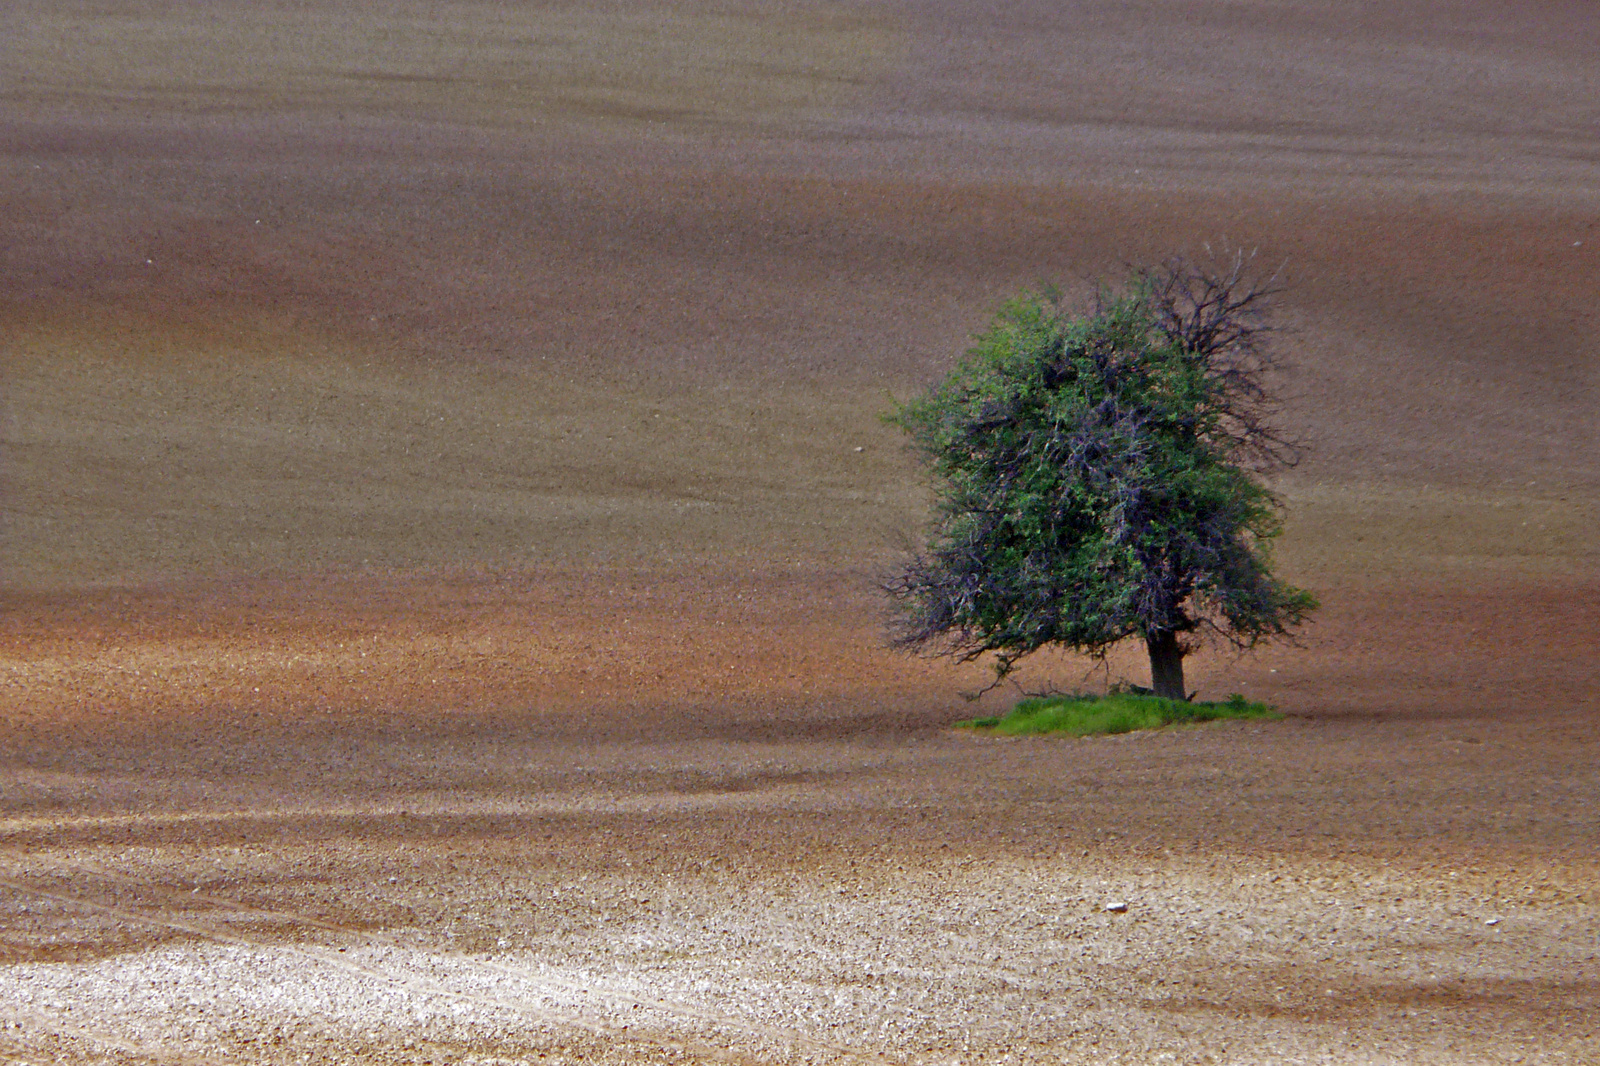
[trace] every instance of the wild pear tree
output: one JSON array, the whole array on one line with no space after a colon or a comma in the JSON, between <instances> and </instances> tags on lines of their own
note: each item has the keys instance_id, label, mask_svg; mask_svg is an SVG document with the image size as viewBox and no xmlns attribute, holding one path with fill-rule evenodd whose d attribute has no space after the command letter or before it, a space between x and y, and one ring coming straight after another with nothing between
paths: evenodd
<instances>
[{"instance_id":1,"label":"wild pear tree","mask_svg":"<svg viewBox=\"0 0 1600 1066\"><path fill-rule=\"evenodd\" d=\"M1140 638L1148 650L1155 694L1185 700L1184 658L1210 635L1244 648L1287 636L1317 606L1314 596L1273 576L1269 546L1281 530L1281 504L1258 475L1295 461L1298 452L1269 424L1273 407L1265 379L1274 364L1263 314L1272 290L1247 281L1243 256L1219 266L1197 266L1178 258L1134 274L1120 292L1103 291L1086 313L1070 314L1055 293L1025 294L1006 304L946 379L893 413L932 476L938 504L925 549L907 559L884 585L896 607L895 643L968 661L993 653L997 682L1032 652L1052 644L1100 657L1121 640Z\"/></svg>"}]
</instances>

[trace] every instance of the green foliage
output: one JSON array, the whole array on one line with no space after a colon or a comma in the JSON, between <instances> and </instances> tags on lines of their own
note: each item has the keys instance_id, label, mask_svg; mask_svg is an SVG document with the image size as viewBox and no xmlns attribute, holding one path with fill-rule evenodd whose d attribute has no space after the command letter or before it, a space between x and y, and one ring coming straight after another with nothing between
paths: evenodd
<instances>
[{"instance_id":1,"label":"green foliage","mask_svg":"<svg viewBox=\"0 0 1600 1066\"><path fill-rule=\"evenodd\" d=\"M1233 694L1226 702L1194 702L1165 699L1150 695L1114 692L1105 696L1076 695L1023 699L1004 717L977 718L957 725L1003 735L1062 733L1077 736L1112 734L1225 719L1279 719L1283 716L1267 705L1247 701L1241 694Z\"/></svg>"},{"instance_id":2,"label":"green foliage","mask_svg":"<svg viewBox=\"0 0 1600 1066\"><path fill-rule=\"evenodd\" d=\"M1104 293L1088 314L1067 314L1056 293L1026 293L1008 302L949 377L892 413L891 421L905 430L933 477L938 505L927 548L884 586L899 607L899 645L947 652L966 662L993 651L1002 678L1019 658L1055 643L1097 656L1125 638L1210 633L1243 647L1285 636L1317 606L1313 596L1272 576L1269 544L1280 532L1279 500L1255 477L1255 470L1292 460L1293 450L1267 426L1266 357L1255 318L1260 291L1239 285L1238 272L1218 276L1179 263L1134 276L1121 294Z\"/></svg>"}]
</instances>

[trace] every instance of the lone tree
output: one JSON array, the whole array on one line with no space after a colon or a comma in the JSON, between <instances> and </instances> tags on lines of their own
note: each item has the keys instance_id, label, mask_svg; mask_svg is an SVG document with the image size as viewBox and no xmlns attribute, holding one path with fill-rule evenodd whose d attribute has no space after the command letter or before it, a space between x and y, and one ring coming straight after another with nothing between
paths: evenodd
<instances>
[{"instance_id":1,"label":"lone tree","mask_svg":"<svg viewBox=\"0 0 1600 1066\"><path fill-rule=\"evenodd\" d=\"M1022 658L1049 644L1101 657L1117 642L1139 636L1150 653L1153 692L1165 698L1186 699L1182 659L1210 635L1244 648L1288 635L1317 606L1314 596L1273 576L1268 545L1281 532L1280 503L1256 475L1295 462L1298 450L1269 425L1273 407L1264 380L1273 363L1262 315L1273 289L1247 281L1243 255L1216 266L1177 259L1134 273L1120 293L1103 290L1086 314L1068 314L1056 293L1025 294L1006 304L949 377L890 416L908 435L936 482L937 508L927 549L912 556L883 586L897 606L895 645L951 655L964 663L994 652L997 684Z\"/></svg>"}]
</instances>

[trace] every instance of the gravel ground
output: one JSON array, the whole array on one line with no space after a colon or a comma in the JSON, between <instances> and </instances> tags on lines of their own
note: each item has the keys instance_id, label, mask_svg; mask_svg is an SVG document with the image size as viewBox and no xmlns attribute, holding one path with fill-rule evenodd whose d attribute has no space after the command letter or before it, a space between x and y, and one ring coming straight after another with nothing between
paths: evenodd
<instances>
[{"instance_id":1,"label":"gravel ground","mask_svg":"<svg viewBox=\"0 0 1600 1066\"><path fill-rule=\"evenodd\" d=\"M1585 1062L1600 1052L1600 901L1596 895L1593 741L1578 720L1551 722L1301 719L1104 740L991 742L932 729L820 740L628 740L624 717L603 742L501 730L491 758L462 757L460 735L414 722L396 742L434 771L428 788L272 787L214 776L201 787L160 744L131 757L172 761L131 811L101 808L94 773L52 776L54 807L0 820L6 1052L19 1061L342 1062ZM286 725L278 748L255 747L261 770L326 757L330 746ZM129 752L78 749L78 759L106 764ZM383 768L352 766L359 781Z\"/></svg>"}]
</instances>

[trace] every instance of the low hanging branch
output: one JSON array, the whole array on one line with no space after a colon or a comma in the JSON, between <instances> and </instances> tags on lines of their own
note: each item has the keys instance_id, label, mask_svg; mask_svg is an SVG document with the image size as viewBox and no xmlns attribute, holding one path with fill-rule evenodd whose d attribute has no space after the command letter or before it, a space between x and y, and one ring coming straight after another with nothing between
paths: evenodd
<instances>
[{"instance_id":1,"label":"low hanging branch","mask_svg":"<svg viewBox=\"0 0 1600 1066\"><path fill-rule=\"evenodd\" d=\"M1147 644L1156 694L1184 699L1183 658L1207 635L1244 647L1288 636L1316 607L1314 596L1273 576L1268 545L1280 533L1280 503L1255 475L1296 462L1300 449L1271 426L1274 407L1264 380L1274 365L1262 312L1275 290L1245 280L1245 257L1237 256L1218 270L1177 259L1134 274L1121 294L1103 292L1086 315L1069 316L1054 295L1027 294L1008 303L949 377L893 414L932 474L939 501L927 545L883 584L896 608L895 645L970 661L992 654L1000 681L1026 656L1051 644L1101 657L1119 641L1138 636Z\"/></svg>"}]
</instances>

